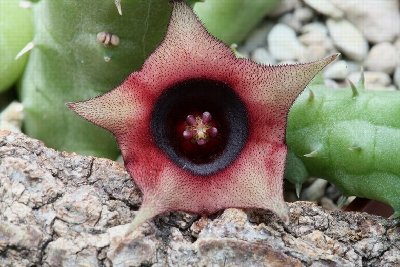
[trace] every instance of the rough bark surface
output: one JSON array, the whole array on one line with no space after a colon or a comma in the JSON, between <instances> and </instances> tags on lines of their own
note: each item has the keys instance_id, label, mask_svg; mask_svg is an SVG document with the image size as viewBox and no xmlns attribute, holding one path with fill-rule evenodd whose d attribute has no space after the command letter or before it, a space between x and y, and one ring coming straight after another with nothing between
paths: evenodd
<instances>
[{"instance_id":1,"label":"rough bark surface","mask_svg":"<svg viewBox=\"0 0 400 267\"><path fill-rule=\"evenodd\" d=\"M329 212L311 203L303 202L290 203L290 225L284 226L273 214L262 211L244 211L237 209L229 209L208 218L177 212L158 217L142 226L139 233L121 250L115 252L116 244L132 219L141 202L140 191L133 183L121 164L108 160L55 151L44 146L41 142L19 134L0 130L0 266L400 266L400 230L395 221L360 213Z\"/></svg>"}]
</instances>

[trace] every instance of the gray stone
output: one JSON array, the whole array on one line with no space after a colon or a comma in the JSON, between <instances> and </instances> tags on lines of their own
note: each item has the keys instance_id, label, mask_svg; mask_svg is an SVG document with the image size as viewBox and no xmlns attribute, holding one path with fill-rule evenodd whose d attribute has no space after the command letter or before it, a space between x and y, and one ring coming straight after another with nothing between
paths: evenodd
<instances>
[{"instance_id":1,"label":"gray stone","mask_svg":"<svg viewBox=\"0 0 400 267\"><path fill-rule=\"evenodd\" d=\"M338 210L338 207L336 205L330 198L326 197L322 197L320 200L321 205L324 209L329 210Z\"/></svg>"},{"instance_id":2,"label":"gray stone","mask_svg":"<svg viewBox=\"0 0 400 267\"><path fill-rule=\"evenodd\" d=\"M307 5L311 7L318 12L326 16L334 18L339 18L343 17L344 13L338 8L334 5L332 3L330 0L303 0Z\"/></svg>"},{"instance_id":3,"label":"gray stone","mask_svg":"<svg viewBox=\"0 0 400 267\"><path fill-rule=\"evenodd\" d=\"M273 17L277 17L283 15L283 14L291 11L301 6L301 4L299 0L281 0L277 7L273 11L269 13L269 16Z\"/></svg>"},{"instance_id":4,"label":"gray stone","mask_svg":"<svg viewBox=\"0 0 400 267\"><path fill-rule=\"evenodd\" d=\"M304 26L301 30L302 34L298 38L300 42L306 46L306 48L301 61L314 61L331 54L337 52L330 37L327 34L327 30L325 26L319 23L312 23Z\"/></svg>"},{"instance_id":5,"label":"gray stone","mask_svg":"<svg viewBox=\"0 0 400 267\"><path fill-rule=\"evenodd\" d=\"M268 23L263 23L258 27L250 33L244 44L242 48L245 51L249 53L255 49L259 47L265 46L267 43L267 37L269 33L273 26L272 24Z\"/></svg>"},{"instance_id":6,"label":"gray stone","mask_svg":"<svg viewBox=\"0 0 400 267\"><path fill-rule=\"evenodd\" d=\"M301 58L302 53L304 53L305 49L303 45L299 41L294 30L287 26L283 24L276 24L268 35L268 42L269 50L274 58L279 61L297 60Z\"/></svg>"},{"instance_id":7,"label":"gray stone","mask_svg":"<svg viewBox=\"0 0 400 267\"><path fill-rule=\"evenodd\" d=\"M336 89L341 87L335 80L329 79L324 79L324 85L329 88L333 88Z\"/></svg>"},{"instance_id":8,"label":"gray stone","mask_svg":"<svg viewBox=\"0 0 400 267\"><path fill-rule=\"evenodd\" d=\"M336 20L328 19L327 24L330 35L332 38L335 45L338 49L340 51L349 58L356 61L363 61L367 55L368 51L368 44L366 40L363 36L354 25L346 20Z\"/></svg>"},{"instance_id":9,"label":"gray stone","mask_svg":"<svg viewBox=\"0 0 400 267\"><path fill-rule=\"evenodd\" d=\"M24 117L23 112L23 105L20 103L15 101L11 103L0 113L0 130L7 130L15 132L20 132L21 130L23 118Z\"/></svg>"},{"instance_id":10,"label":"gray stone","mask_svg":"<svg viewBox=\"0 0 400 267\"><path fill-rule=\"evenodd\" d=\"M267 64L265 65L271 64L275 64L276 62L275 60L269 52L264 48L257 48L252 52L251 59L256 62L262 64Z\"/></svg>"},{"instance_id":11,"label":"gray stone","mask_svg":"<svg viewBox=\"0 0 400 267\"><path fill-rule=\"evenodd\" d=\"M400 63L400 53L396 49L391 43L383 42L385 43L380 43L373 46L369 53L365 62L365 66L368 70L380 72L384 72L388 74L393 73L395 69Z\"/></svg>"},{"instance_id":12,"label":"gray stone","mask_svg":"<svg viewBox=\"0 0 400 267\"><path fill-rule=\"evenodd\" d=\"M354 24L363 33L367 40L373 43L386 42L390 42L400 35L400 23L399 0L331 0L331 2L345 13L346 18Z\"/></svg>"},{"instance_id":13,"label":"gray stone","mask_svg":"<svg viewBox=\"0 0 400 267\"><path fill-rule=\"evenodd\" d=\"M328 65L326 69L324 71L324 78L337 80L341 80L346 79L350 72L347 62L343 60L338 60L340 61L333 62L332 64Z\"/></svg>"},{"instance_id":14,"label":"gray stone","mask_svg":"<svg viewBox=\"0 0 400 267\"><path fill-rule=\"evenodd\" d=\"M311 33L309 32L315 33L319 33L323 36L327 36L328 32L328 30L324 23L318 22L312 22L308 24L307 24L302 27L301 31L303 34L306 33Z\"/></svg>"},{"instance_id":15,"label":"gray stone","mask_svg":"<svg viewBox=\"0 0 400 267\"><path fill-rule=\"evenodd\" d=\"M321 179L316 179L312 184L305 189L303 191L301 195L302 199L311 201L315 201L321 199L324 194L325 188L327 187L328 183L328 181Z\"/></svg>"},{"instance_id":16,"label":"gray stone","mask_svg":"<svg viewBox=\"0 0 400 267\"><path fill-rule=\"evenodd\" d=\"M317 44L325 45L325 43L327 40L327 38L330 42L330 38L327 35L327 34L321 31L311 31L304 33L301 35L299 37L300 42L307 46ZM329 49L330 47L326 48Z\"/></svg>"},{"instance_id":17,"label":"gray stone","mask_svg":"<svg viewBox=\"0 0 400 267\"><path fill-rule=\"evenodd\" d=\"M400 36L399 39L398 37L394 43L394 45L399 54L400 54Z\"/></svg>"},{"instance_id":18,"label":"gray stone","mask_svg":"<svg viewBox=\"0 0 400 267\"><path fill-rule=\"evenodd\" d=\"M280 16L279 22L280 24L284 24L288 26L294 30L295 32L299 32L300 31L302 26L302 22L293 14L295 13L290 13L286 14L281 17Z\"/></svg>"},{"instance_id":19,"label":"gray stone","mask_svg":"<svg viewBox=\"0 0 400 267\"><path fill-rule=\"evenodd\" d=\"M161 216L141 226L121 244L121 238L125 233L141 201L140 193L121 164L108 160L55 151L46 147L40 142L22 135L0 130L0 266L144 266L305 266L322 266L328 263L333 266L400 266L400 233L393 221L363 213L328 211L309 202L288 203L290 219L289 225L283 225L273 213L256 210L245 212L239 209L227 209L218 216L207 218L176 212Z\"/></svg>"},{"instance_id":20,"label":"gray stone","mask_svg":"<svg viewBox=\"0 0 400 267\"><path fill-rule=\"evenodd\" d=\"M310 8L304 7L300 7L302 8L297 8L294 12L294 17L299 21L302 23L304 23L310 21L314 18L314 13Z\"/></svg>"},{"instance_id":21,"label":"gray stone","mask_svg":"<svg viewBox=\"0 0 400 267\"><path fill-rule=\"evenodd\" d=\"M325 45L316 43L318 44L312 44L307 46L304 51L300 56L299 61L302 62L306 62L315 61L325 57L333 53L330 52L330 51Z\"/></svg>"}]
</instances>

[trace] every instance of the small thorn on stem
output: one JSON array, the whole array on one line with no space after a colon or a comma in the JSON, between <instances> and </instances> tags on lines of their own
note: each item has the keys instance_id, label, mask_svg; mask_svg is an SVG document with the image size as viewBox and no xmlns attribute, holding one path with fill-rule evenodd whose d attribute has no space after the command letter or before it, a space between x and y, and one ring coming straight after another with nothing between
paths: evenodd
<instances>
[{"instance_id":1,"label":"small thorn on stem","mask_svg":"<svg viewBox=\"0 0 400 267\"><path fill-rule=\"evenodd\" d=\"M318 150L315 150L307 154L304 154L304 157L313 158L313 157L317 157L318 153Z\"/></svg>"},{"instance_id":2,"label":"small thorn on stem","mask_svg":"<svg viewBox=\"0 0 400 267\"><path fill-rule=\"evenodd\" d=\"M352 91L352 95L354 99L356 97L360 94L359 93L356 87L352 81L350 80L348 80L349 83Z\"/></svg>"},{"instance_id":3,"label":"small thorn on stem","mask_svg":"<svg viewBox=\"0 0 400 267\"><path fill-rule=\"evenodd\" d=\"M119 15L123 16L122 15L122 13L121 0L116 0L114 1L118 11Z\"/></svg>"},{"instance_id":4,"label":"small thorn on stem","mask_svg":"<svg viewBox=\"0 0 400 267\"><path fill-rule=\"evenodd\" d=\"M315 96L314 92L311 90L309 90L308 102L309 100L310 102L314 100Z\"/></svg>"},{"instance_id":5,"label":"small thorn on stem","mask_svg":"<svg viewBox=\"0 0 400 267\"><path fill-rule=\"evenodd\" d=\"M300 195L302 188L302 184L300 183L296 183L295 185L296 195L298 199L300 199Z\"/></svg>"},{"instance_id":6,"label":"small thorn on stem","mask_svg":"<svg viewBox=\"0 0 400 267\"><path fill-rule=\"evenodd\" d=\"M365 89L365 78L364 69L365 68L361 67L361 72L360 79L358 83L360 88L363 89Z\"/></svg>"},{"instance_id":7,"label":"small thorn on stem","mask_svg":"<svg viewBox=\"0 0 400 267\"><path fill-rule=\"evenodd\" d=\"M363 149L362 148L358 146L352 146L348 148L350 151L359 152Z\"/></svg>"},{"instance_id":8,"label":"small thorn on stem","mask_svg":"<svg viewBox=\"0 0 400 267\"><path fill-rule=\"evenodd\" d=\"M26 44L24 48L22 48L20 52L18 52L17 56L16 54L15 60L18 60L20 58L25 54L31 51L35 46L33 42L28 42L30 43Z\"/></svg>"}]
</instances>

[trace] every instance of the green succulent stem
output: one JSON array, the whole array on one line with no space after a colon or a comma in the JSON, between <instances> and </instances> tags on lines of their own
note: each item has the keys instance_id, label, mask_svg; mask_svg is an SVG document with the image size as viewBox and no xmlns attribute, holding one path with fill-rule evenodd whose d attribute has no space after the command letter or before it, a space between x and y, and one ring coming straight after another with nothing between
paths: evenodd
<instances>
[{"instance_id":1,"label":"green succulent stem","mask_svg":"<svg viewBox=\"0 0 400 267\"><path fill-rule=\"evenodd\" d=\"M241 42L247 35L262 19L266 14L272 11L274 7L278 4L279 0L207 0L196 3L194 6L194 10L211 34L228 44L237 43Z\"/></svg>"},{"instance_id":2,"label":"green succulent stem","mask_svg":"<svg viewBox=\"0 0 400 267\"><path fill-rule=\"evenodd\" d=\"M162 39L165 33L171 11L171 5L166 0L149 1L133 0L121 2L121 16L114 0L61 1L47 0L42 0L33 5L34 24L35 30L33 42L35 46L31 53L20 90L20 94L25 110L26 117L24 126L26 133L44 141L47 145L60 150L72 151L83 154L114 158L119 154L113 136L104 130L88 123L66 108L65 102L84 100L99 95L116 87L131 73L140 67L149 54L153 51Z\"/></svg>"},{"instance_id":3,"label":"green succulent stem","mask_svg":"<svg viewBox=\"0 0 400 267\"><path fill-rule=\"evenodd\" d=\"M309 175L325 179L337 186L345 196L355 196L377 200L391 205L398 214L400 210L400 148L399 144L400 136L400 91L369 91L364 89L361 82L357 87L351 83L349 88L339 89L330 89L320 84L315 83L309 86L295 102L289 114L286 139L289 150L288 159L286 167L286 178L296 184L303 183Z\"/></svg>"}]
</instances>

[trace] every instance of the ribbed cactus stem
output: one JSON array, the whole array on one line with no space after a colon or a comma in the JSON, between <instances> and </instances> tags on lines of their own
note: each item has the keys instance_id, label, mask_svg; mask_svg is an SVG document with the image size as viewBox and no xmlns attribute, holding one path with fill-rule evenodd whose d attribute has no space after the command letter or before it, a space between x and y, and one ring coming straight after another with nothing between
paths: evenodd
<instances>
[{"instance_id":1,"label":"ribbed cactus stem","mask_svg":"<svg viewBox=\"0 0 400 267\"><path fill-rule=\"evenodd\" d=\"M289 150L285 177L296 185L296 189L299 190L299 185L306 180L306 174L325 179L337 186L345 196L356 196L380 201L392 206L398 215L400 210L400 106L400 91L369 91L364 89L364 79L362 74L361 79L357 86L350 82L348 88L342 89L331 89L319 83L312 84L294 103L289 114L286 139Z\"/></svg>"},{"instance_id":2,"label":"ribbed cactus stem","mask_svg":"<svg viewBox=\"0 0 400 267\"><path fill-rule=\"evenodd\" d=\"M140 67L149 54L156 48L164 36L172 8L169 1L153 1L131 0L123 2L123 17L122 12L121 1L107 0L64 1L42 0L33 4L35 33L33 41L22 53L34 48L31 53L21 86L21 96L25 109L25 131L30 135L44 141L47 145L60 150L72 151L84 154L115 158L119 153L113 136L101 129L89 124L68 110L64 104L68 101L77 101L93 97L108 91L117 86L131 73Z\"/></svg>"}]
</instances>

